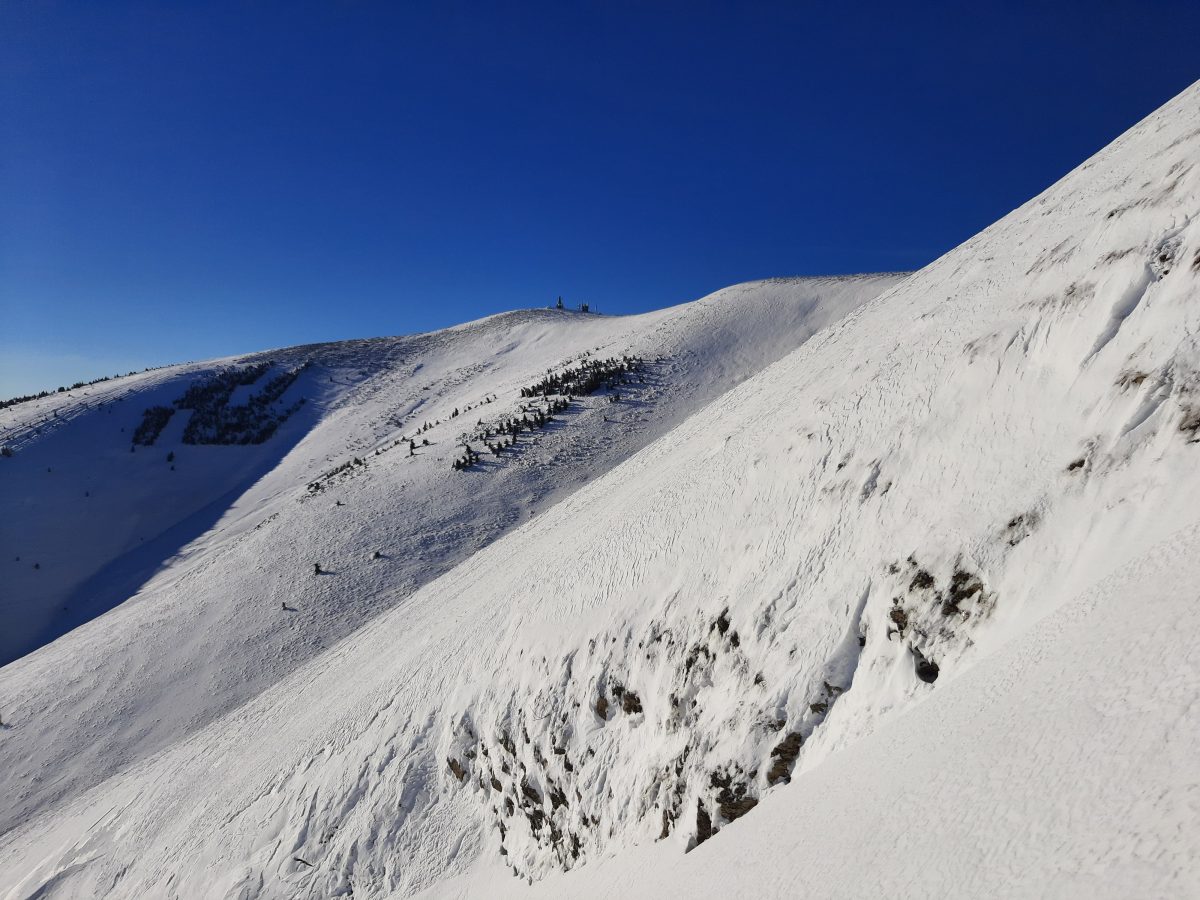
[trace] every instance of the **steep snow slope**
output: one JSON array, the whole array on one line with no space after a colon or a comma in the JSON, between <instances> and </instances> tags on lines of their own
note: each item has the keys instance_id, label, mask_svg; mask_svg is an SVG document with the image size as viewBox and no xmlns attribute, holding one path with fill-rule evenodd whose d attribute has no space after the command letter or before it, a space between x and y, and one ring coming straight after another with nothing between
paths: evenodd
<instances>
[{"instance_id":1,"label":"steep snow slope","mask_svg":"<svg viewBox=\"0 0 1200 900\"><path fill-rule=\"evenodd\" d=\"M239 359L165 369L0 411L0 440L16 452L0 461L0 535L6 554L0 612L6 622L0 644L12 656L89 622L36 654L0 670L0 715L19 726L4 736L10 766L0 767L0 786L9 800L0 811L0 830L177 739L256 693L496 537L664 432L691 411L897 281L898 275L834 279L783 279L737 286L692 303L644 316L612 318L549 310L515 312L427 335L296 348ZM516 445L462 473L450 469L461 437L535 402L518 391L574 356L589 360L628 353L646 357L617 404L609 390L576 399L546 427L516 436ZM179 408L151 446L131 444L148 407L171 407L191 389L211 384L219 371L247 372L218 413L230 421L276 377L297 374L271 408L295 411L261 444L208 445L182 442L187 428L213 414Z\"/></svg>"},{"instance_id":2,"label":"steep snow slope","mask_svg":"<svg viewBox=\"0 0 1200 900\"><path fill-rule=\"evenodd\" d=\"M832 898L899 896L965 897L1185 897L1200 894L1196 857L1200 849L1200 768L1194 749L1200 742L1200 717L1194 712L1200 651L1192 637L1200 632L1200 530L1193 525L1054 612L916 708L801 778L790 788L769 794L751 818L685 857L667 842L647 845L568 875L548 878L530 893L497 863L431 893L443 896L520 897L817 896Z\"/></svg>"},{"instance_id":3,"label":"steep snow slope","mask_svg":"<svg viewBox=\"0 0 1200 900\"><path fill-rule=\"evenodd\" d=\"M1197 883L1195 742L1199 677L1191 650L1194 530L1155 553L1152 548L1200 520L1197 435L1200 431L1200 225L1200 85L1155 113L1069 176L980 235L835 324L604 475L470 557L236 710L0 838L8 896L363 896L463 890L453 876L503 867L526 880L585 865L545 889L566 894L599 891L618 860L678 859L689 846L680 882L711 895L729 882L698 880L742 846L786 847L770 829L831 823L847 841L846 800L864 830L880 820L879 864L906 854L904 883L857 875L877 860L840 851L809 872L806 853L774 861L789 877L756 876L765 891L788 883L817 894L831 882L987 893L1008 857L1034 866L1016 888L1116 894L1124 884L1149 893ZM935 763L960 757L976 802L993 811L1009 857L979 853L974 817L948 818L959 783ZM1045 768L1026 786L994 745L1005 724L1032 729L1011 739ZM1096 817L1096 778L1076 779L1076 766L1097 763L1137 778L1106 785L1105 797L1131 818ZM1044 679L1061 670L1062 692L1041 715L1012 666ZM1138 860L1127 881L1063 880L1061 873L1105 873L1107 856ZM1094 754L1098 715L1111 709L1116 749ZM1164 659L1102 662L1131 627L1128 648ZM1140 735L1118 704L1140 701L1155 740ZM1033 789L1047 790L1054 812L1026 822ZM1139 769L1127 756L1159 743L1163 760ZM899 758L880 774L871 770L891 745ZM1072 602L1125 565L1124 576ZM887 840L915 819L898 850Z\"/></svg>"}]
</instances>

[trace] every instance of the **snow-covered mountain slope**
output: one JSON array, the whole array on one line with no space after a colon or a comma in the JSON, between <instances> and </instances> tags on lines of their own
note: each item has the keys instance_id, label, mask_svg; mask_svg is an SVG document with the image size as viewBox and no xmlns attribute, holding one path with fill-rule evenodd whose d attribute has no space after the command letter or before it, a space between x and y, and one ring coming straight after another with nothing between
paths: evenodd
<instances>
[{"instance_id":1,"label":"snow-covered mountain slope","mask_svg":"<svg viewBox=\"0 0 1200 900\"><path fill-rule=\"evenodd\" d=\"M1193 637L1200 633L1200 529L1192 525L1053 612L912 710L802 777L790 789L769 793L751 818L685 856L667 842L651 843L564 876L550 876L530 892L496 863L431 892L440 895L503 897L781 897L814 895L829 898L898 897L1188 897L1197 895L1197 811L1200 795L1195 748L1200 742L1200 719L1194 711L1200 651Z\"/></svg>"},{"instance_id":2,"label":"snow-covered mountain slope","mask_svg":"<svg viewBox=\"0 0 1200 900\"><path fill-rule=\"evenodd\" d=\"M636 886L719 895L732 887L725 866L761 861L733 891L838 894L841 884L918 894L1151 895L1194 889L1200 874L1195 650L1195 528L1200 522L1200 224L1200 84L1159 110L1056 185L954 251L838 321L607 472L475 553L231 712L0 837L0 886L9 896L304 897L493 893L504 870L554 896L612 893L653 863L674 874ZM32 666L63 640L17 664L16 689L52 674ZM345 559L365 557L377 536L350 534ZM3 740L41 726L26 706ZM1133 757L1155 746L1159 757L1142 765ZM205 574L205 591L221 593L221 580Z\"/></svg>"},{"instance_id":3,"label":"snow-covered mountain slope","mask_svg":"<svg viewBox=\"0 0 1200 900\"><path fill-rule=\"evenodd\" d=\"M3 737L11 765L0 768L0 831L179 738L255 694L462 559L641 447L714 397L899 280L899 275L780 280L736 286L689 304L646 315L613 318L546 309L515 312L427 335L296 348L243 358L158 370L0 411L0 442L14 451L0 462L0 539L5 549L0 644L8 659L86 623L41 651L0 670L0 715L16 726ZM628 353L645 359L618 389L576 398L546 426L504 437L515 444L493 456L473 434L540 402L519 392L554 371ZM451 469L464 435L485 457L467 472ZM158 408L167 419L150 446L143 425L145 410ZM291 410L270 437L255 445L235 442ZM215 421L220 430L188 435L194 426ZM185 443L215 435L228 443Z\"/></svg>"}]
</instances>

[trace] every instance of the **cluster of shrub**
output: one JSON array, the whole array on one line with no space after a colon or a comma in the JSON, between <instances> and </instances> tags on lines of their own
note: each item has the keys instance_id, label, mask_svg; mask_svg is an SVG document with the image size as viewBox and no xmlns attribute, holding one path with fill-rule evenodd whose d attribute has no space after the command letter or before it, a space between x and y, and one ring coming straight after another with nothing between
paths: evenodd
<instances>
[{"instance_id":1,"label":"cluster of shrub","mask_svg":"<svg viewBox=\"0 0 1200 900\"><path fill-rule=\"evenodd\" d=\"M49 390L27 395L23 395L0 401L0 409L2 409L26 402L43 398L51 395L55 393L61 393L74 388L69 388L61 386L55 391ZM81 387L86 385L83 382L73 387ZM109 380L108 377L98 380L100 381ZM86 384L97 383L95 382L89 382Z\"/></svg>"},{"instance_id":2,"label":"cluster of shrub","mask_svg":"<svg viewBox=\"0 0 1200 900\"><path fill-rule=\"evenodd\" d=\"M513 448L516 444L516 437L523 431L533 432L543 428L554 420L553 414L567 410L574 398L569 396L545 400L544 408L529 406L522 407L521 417L503 418L494 426L483 426L481 431L476 436L494 456L499 457L505 449ZM452 467L455 471L469 468L479 460L480 454L471 447L469 442L464 440L463 445L466 454L453 460ZM495 443L491 440L494 434L496 438Z\"/></svg>"},{"instance_id":3,"label":"cluster of shrub","mask_svg":"<svg viewBox=\"0 0 1200 900\"><path fill-rule=\"evenodd\" d=\"M621 398L616 389L636 377L640 382L645 361L640 358L626 355L619 358L596 360L588 359L576 366L567 368L558 373L548 372L546 377L532 385L521 388L521 397L540 399L544 406L523 406L521 417L503 418L493 427L497 440L492 442L493 426L484 426L476 436L494 456L499 457L504 450L515 447L517 435L523 431L536 432L554 420L554 414L567 410L577 395L586 396L605 388L610 391L610 401L617 402ZM468 441L463 441L465 454L452 460L452 469L458 471L469 469L479 461L481 455L473 449Z\"/></svg>"},{"instance_id":4,"label":"cluster of shrub","mask_svg":"<svg viewBox=\"0 0 1200 900\"><path fill-rule=\"evenodd\" d=\"M236 388L240 386L252 385L262 377L270 367L269 361L239 369L226 369L192 385L186 390L183 396L175 401L175 407L182 409L191 409L197 412L207 412L217 410L225 406Z\"/></svg>"},{"instance_id":5,"label":"cluster of shrub","mask_svg":"<svg viewBox=\"0 0 1200 900\"><path fill-rule=\"evenodd\" d=\"M120 378L139 374L135 371L130 371L123 376L119 374L110 376L104 376L88 381L80 381L68 386L60 386L56 389L43 391L33 394L20 396L0 401L0 409L6 408L26 402L43 398L56 393L63 393L70 391ZM148 372L166 366L146 367L142 372Z\"/></svg>"},{"instance_id":6,"label":"cluster of shrub","mask_svg":"<svg viewBox=\"0 0 1200 900\"><path fill-rule=\"evenodd\" d=\"M303 397L285 409L278 410L273 406L309 363L276 375L243 405L231 406L229 400L237 387L255 384L270 368L272 363L266 362L239 369L224 370L189 387L182 397L174 401L174 409L157 405L146 410L133 438L133 444L152 445L177 409L191 409L192 413L181 439L187 444L242 445L263 443L273 435L279 426L304 403Z\"/></svg>"},{"instance_id":7,"label":"cluster of shrub","mask_svg":"<svg viewBox=\"0 0 1200 900\"><path fill-rule=\"evenodd\" d=\"M451 465L454 470L460 470L468 468L478 461L479 455L469 444L464 444L465 452L462 457L456 457Z\"/></svg>"},{"instance_id":8,"label":"cluster of shrub","mask_svg":"<svg viewBox=\"0 0 1200 900\"><path fill-rule=\"evenodd\" d=\"M624 382L626 376L642 370L644 363L642 359L626 355L619 359L611 357L603 360L586 360L577 366L565 369L559 373L550 373L544 378L534 384L521 389L521 397L547 397L551 395L589 395L602 388L614 389L619 384Z\"/></svg>"},{"instance_id":9,"label":"cluster of shrub","mask_svg":"<svg viewBox=\"0 0 1200 900\"><path fill-rule=\"evenodd\" d=\"M174 408L165 406L153 406L144 411L142 421L135 430L132 440L134 445L152 446L168 423L175 412Z\"/></svg>"},{"instance_id":10,"label":"cluster of shrub","mask_svg":"<svg viewBox=\"0 0 1200 900\"><path fill-rule=\"evenodd\" d=\"M207 390L195 385L187 394L196 393L189 399L188 394L175 405L181 408L192 408L193 413L184 432L183 441L189 444L260 444L270 438L281 424L304 403L302 398L283 410L275 411L274 405L307 365L281 373L270 379L261 391L251 396L245 405L231 406L227 402L236 386L254 384L271 365L267 363L251 367L214 386L210 383Z\"/></svg>"},{"instance_id":11,"label":"cluster of shrub","mask_svg":"<svg viewBox=\"0 0 1200 900\"><path fill-rule=\"evenodd\" d=\"M323 489L322 479L328 480L355 467L365 466L365 461L355 456L351 461L348 461L324 473L321 477L309 483L306 487L312 493L316 493Z\"/></svg>"},{"instance_id":12,"label":"cluster of shrub","mask_svg":"<svg viewBox=\"0 0 1200 900\"><path fill-rule=\"evenodd\" d=\"M554 414L567 410L575 398L568 396L547 400L544 408L529 407L523 408L520 418L514 417L501 419L496 426L496 435L502 440L494 447L488 440L492 435L491 428L485 428L482 437L488 447L495 455L499 455L498 449L503 447L503 436L509 436L509 447L515 442L515 437L523 430L532 432L541 429L554 420Z\"/></svg>"}]
</instances>

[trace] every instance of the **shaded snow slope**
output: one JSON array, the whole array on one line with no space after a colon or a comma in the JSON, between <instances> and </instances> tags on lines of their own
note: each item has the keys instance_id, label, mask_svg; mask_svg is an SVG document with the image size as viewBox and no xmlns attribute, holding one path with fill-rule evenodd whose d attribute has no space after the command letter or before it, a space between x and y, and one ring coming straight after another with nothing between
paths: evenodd
<instances>
[{"instance_id":1,"label":"shaded snow slope","mask_svg":"<svg viewBox=\"0 0 1200 900\"><path fill-rule=\"evenodd\" d=\"M665 858L699 894L720 894L728 882L700 879L745 844L787 847L772 829L887 818L872 848L884 863L899 853L950 864L917 883L988 895L1011 857L1046 872L1044 842L1054 842L1057 872L1104 874L1107 857L1137 861L1120 882L1153 892L1196 883L1194 740L1200 679L1190 647L1193 530L1200 513L1200 224L1200 86L1192 87L1050 189L930 266L840 320L601 476L475 553L232 712L0 837L0 891L23 896L357 897L462 892L461 876L505 872L512 885L578 869L545 889L557 895L605 892L604 867ZM953 819L955 772L931 773L957 755L979 802L999 819L1006 858L976 852L978 811ZM898 886L869 857L845 853L847 832L817 873L823 881ZM1074 772L1093 761L1140 779L1103 793L1130 817L1094 816L1099 779ZM1005 724L1029 729L1009 745L1046 769L1015 785L1021 769L994 746ZM807 881L800 854L775 861L786 874L756 874L764 892ZM1097 661L1127 635L1132 654L1161 653L1162 686L1144 659ZM1062 695L1037 703L1026 680L1055 672L1061 656ZM1098 752L1096 726L1110 712L1116 747ZM349 535L346 560L369 552L377 534ZM1091 893L1084 876L1045 883L1063 893ZM1043 819L1026 819L1035 789L1054 807ZM1141 768L1128 759L1154 743L1163 758ZM1141 734L1120 704L1134 701L1149 720ZM23 713L3 740L43 726ZM881 785L902 764L913 782ZM899 757L880 773L871 766L892 748ZM206 574L204 591L221 592L222 581ZM24 690L31 667L8 684Z\"/></svg>"},{"instance_id":2,"label":"shaded snow slope","mask_svg":"<svg viewBox=\"0 0 1200 900\"><path fill-rule=\"evenodd\" d=\"M900 279L886 276L773 280L735 286L698 301L651 314L614 318L551 310L516 311L432 334L314 346L158 370L0 411L0 441L15 452L0 461L0 535L4 548L0 646L9 657L76 629L40 651L0 670L0 714L16 726L3 737L10 765L0 768L0 830L159 749L247 699L492 540L638 449L700 406ZM575 401L543 429L518 435L515 446L464 473L451 470L460 437L534 402L519 393L551 369L616 354L638 354L646 359L616 404L607 389ZM221 409L241 408L280 374L297 373L273 408L296 410L260 445L206 445L183 442L196 411L177 409L151 447L130 444L148 407L168 407L221 371L250 372Z\"/></svg>"}]
</instances>

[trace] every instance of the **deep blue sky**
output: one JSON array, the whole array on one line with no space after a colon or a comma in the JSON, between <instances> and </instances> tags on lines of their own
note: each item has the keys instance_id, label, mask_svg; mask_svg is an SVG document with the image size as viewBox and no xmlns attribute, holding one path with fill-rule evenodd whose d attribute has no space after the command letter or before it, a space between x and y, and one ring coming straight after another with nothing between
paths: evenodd
<instances>
[{"instance_id":1,"label":"deep blue sky","mask_svg":"<svg viewBox=\"0 0 1200 900\"><path fill-rule=\"evenodd\" d=\"M320 340L425 330L516 307L585 299L606 312L639 311L691 299L735 281L773 276L919 268L1033 195L1200 76L1200 2L814 3L386 4L27 2L0 3L0 397L142 366Z\"/></svg>"}]
</instances>

